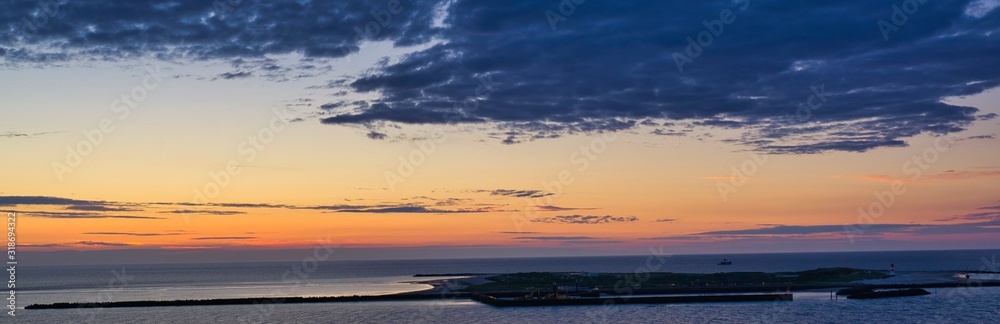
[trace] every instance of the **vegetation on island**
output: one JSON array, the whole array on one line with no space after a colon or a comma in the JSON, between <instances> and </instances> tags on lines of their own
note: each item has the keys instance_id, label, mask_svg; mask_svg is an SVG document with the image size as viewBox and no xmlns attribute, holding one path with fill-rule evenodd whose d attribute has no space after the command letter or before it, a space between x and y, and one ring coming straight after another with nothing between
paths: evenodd
<instances>
[{"instance_id":1,"label":"vegetation on island","mask_svg":"<svg viewBox=\"0 0 1000 324\"><path fill-rule=\"evenodd\" d=\"M889 278L887 271L846 268L823 268L808 271L767 273L763 272L731 272L704 274L674 273L586 273L536 272L504 274L487 277L491 282L470 286L466 289L473 292L551 290L553 283L565 290L589 290L593 289L608 290L637 289L711 288L762 287L807 286L842 285L863 280Z\"/></svg>"}]
</instances>

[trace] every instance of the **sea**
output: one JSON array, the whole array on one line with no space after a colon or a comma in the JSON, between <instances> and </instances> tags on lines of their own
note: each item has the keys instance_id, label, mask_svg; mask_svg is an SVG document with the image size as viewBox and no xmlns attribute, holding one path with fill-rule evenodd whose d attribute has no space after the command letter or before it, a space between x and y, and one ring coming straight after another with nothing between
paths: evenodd
<instances>
[{"instance_id":1,"label":"sea","mask_svg":"<svg viewBox=\"0 0 1000 324\"><path fill-rule=\"evenodd\" d=\"M797 271L828 267L846 267L886 270L892 265L899 274L930 271L951 271L957 274L972 271L997 271L999 250L921 251L701 255L670 255L651 250L649 254L632 256L354 261L123 265L17 266L16 316L4 315L3 322L22 323L436 323L840 323L848 322L917 323L1000 323L1000 287L970 287L936 289L928 296L871 300L830 299L830 291L795 292L794 302L782 302L496 308L465 299L442 298L433 300L305 304L277 304L132 308L84 308L54 310L23 309L27 305L43 303L265 297L373 295L426 290L432 286L416 282L435 278L413 276L419 274L509 273L530 271L618 273L667 272L689 273ZM722 258L733 260L732 265L717 265Z\"/></svg>"}]
</instances>

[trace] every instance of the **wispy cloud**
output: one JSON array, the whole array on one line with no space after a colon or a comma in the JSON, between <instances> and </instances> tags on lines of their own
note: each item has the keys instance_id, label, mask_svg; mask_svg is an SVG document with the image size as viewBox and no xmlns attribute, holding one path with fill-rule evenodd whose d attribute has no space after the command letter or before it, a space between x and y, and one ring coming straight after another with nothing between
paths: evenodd
<instances>
[{"instance_id":1,"label":"wispy cloud","mask_svg":"<svg viewBox=\"0 0 1000 324\"><path fill-rule=\"evenodd\" d=\"M523 190L501 189L496 189L494 190L478 190L475 192L479 192L488 193L494 196L502 196L520 198L540 198L553 195L555 194L550 193L539 190Z\"/></svg>"},{"instance_id":2,"label":"wispy cloud","mask_svg":"<svg viewBox=\"0 0 1000 324\"><path fill-rule=\"evenodd\" d=\"M183 202L125 203L121 202L91 201L54 197L36 196L0 196L0 205L54 205L58 206L69 205L64 209L97 212L133 212L142 210L131 207L141 205L199 207L203 209L179 209L157 212L163 214L241 215L247 211L208 209L211 208L272 209L323 210L347 213L404 213L447 214L482 213L505 211L497 205L484 203L474 204L467 198L448 198L440 199L424 197L417 200L428 200L434 202L429 204L415 203L400 204L394 203L320 205L315 206L256 203L221 203L199 204ZM37 212L26 212L38 217L65 218L130 218L163 219L159 217L135 216L125 216L112 213Z\"/></svg>"},{"instance_id":3,"label":"wispy cloud","mask_svg":"<svg viewBox=\"0 0 1000 324\"><path fill-rule=\"evenodd\" d=\"M181 210L164 211L160 213L188 214L195 214L216 215L233 215L246 214L246 212L238 211L214 210L191 210L185 209Z\"/></svg>"},{"instance_id":4,"label":"wispy cloud","mask_svg":"<svg viewBox=\"0 0 1000 324\"><path fill-rule=\"evenodd\" d=\"M767 227L750 229L730 230L711 231L699 233L696 235L798 235L821 234L841 234L845 233L845 225L807 225L803 226L787 225L777 225ZM865 228L866 233L871 233L893 231L904 229L911 229L920 226L911 224L873 224Z\"/></svg>"},{"instance_id":5,"label":"wispy cloud","mask_svg":"<svg viewBox=\"0 0 1000 324\"><path fill-rule=\"evenodd\" d=\"M538 205L540 206L535 206L536 209L542 211L562 211L585 210L595 210L600 208L590 208L568 207L562 207L550 205Z\"/></svg>"},{"instance_id":6,"label":"wispy cloud","mask_svg":"<svg viewBox=\"0 0 1000 324\"><path fill-rule=\"evenodd\" d=\"M835 235L853 235L860 236L865 235L872 236L892 233L913 234L973 234L996 233L1000 224L1000 218L984 221L984 219L967 218L964 220L978 220L978 222L970 223L946 224L874 224L866 225L861 232L855 231L848 225L781 225L750 229L711 231L694 234L700 236L727 237L759 236L763 237L774 236Z\"/></svg>"},{"instance_id":7,"label":"wispy cloud","mask_svg":"<svg viewBox=\"0 0 1000 324\"><path fill-rule=\"evenodd\" d=\"M166 219L161 217L143 216L119 215L100 214L96 213L78 212L53 212L31 211L20 211L21 214L26 217L54 218L59 219L134 219L155 220Z\"/></svg>"},{"instance_id":8,"label":"wispy cloud","mask_svg":"<svg viewBox=\"0 0 1000 324\"><path fill-rule=\"evenodd\" d=\"M212 237L199 237L191 238L191 240L248 240L255 239L258 237L250 236L216 236Z\"/></svg>"},{"instance_id":9,"label":"wispy cloud","mask_svg":"<svg viewBox=\"0 0 1000 324\"><path fill-rule=\"evenodd\" d=\"M988 210L984 212L978 212L938 219L938 221L945 222L963 221L964 222L996 222L1000 225L1000 206L990 206L979 208L979 210Z\"/></svg>"},{"instance_id":10,"label":"wispy cloud","mask_svg":"<svg viewBox=\"0 0 1000 324\"><path fill-rule=\"evenodd\" d=\"M586 236L523 236L519 237L514 237L514 239L525 240L550 241L572 241L591 240L595 240L599 238L597 238Z\"/></svg>"},{"instance_id":11,"label":"wispy cloud","mask_svg":"<svg viewBox=\"0 0 1000 324\"><path fill-rule=\"evenodd\" d=\"M135 246L135 244L116 242L90 241L74 241L76 242L60 243L30 244L18 244L19 247L28 248L64 248L69 249L99 247L124 247Z\"/></svg>"},{"instance_id":12,"label":"wispy cloud","mask_svg":"<svg viewBox=\"0 0 1000 324\"><path fill-rule=\"evenodd\" d=\"M0 196L0 205L87 205L100 204L103 202L79 200L64 198L44 196Z\"/></svg>"},{"instance_id":13,"label":"wispy cloud","mask_svg":"<svg viewBox=\"0 0 1000 324\"><path fill-rule=\"evenodd\" d=\"M990 135L982 135L970 136L958 139L958 141L975 140L988 140L995 139L997 135L993 134L988 134Z\"/></svg>"},{"instance_id":14,"label":"wispy cloud","mask_svg":"<svg viewBox=\"0 0 1000 324\"><path fill-rule=\"evenodd\" d=\"M676 136L680 137L683 136L687 136L688 132L659 129L654 129L654 130L650 132L650 134L662 136Z\"/></svg>"},{"instance_id":15,"label":"wispy cloud","mask_svg":"<svg viewBox=\"0 0 1000 324\"><path fill-rule=\"evenodd\" d=\"M410 213L433 214L469 213L483 213L491 211L489 208L477 209L456 209L450 210L429 208L422 206L397 206L395 207L378 207L354 209L338 209L337 212L350 213Z\"/></svg>"},{"instance_id":16,"label":"wispy cloud","mask_svg":"<svg viewBox=\"0 0 1000 324\"><path fill-rule=\"evenodd\" d=\"M66 207L65 210L90 211L115 212L124 212L141 211L141 209L138 209L126 207L118 207L110 206L102 204L81 204L77 205L71 205Z\"/></svg>"},{"instance_id":17,"label":"wispy cloud","mask_svg":"<svg viewBox=\"0 0 1000 324\"><path fill-rule=\"evenodd\" d=\"M620 240L614 240L584 236L522 236L513 238L514 239L528 241L535 241L554 242L570 244L603 244L620 243Z\"/></svg>"},{"instance_id":18,"label":"wispy cloud","mask_svg":"<svg viewBox=\"0 0 1000 324\"><path fill-rule=\"evenodd\" d=\"M31 138L49 134L60 133L58 132L48 132L30 133L8 132L0 133L0 137L7 138Z\"/></svg>"},{"instance_id":19,"label":"wispy cloud","mask_svg":"<svg viewBox=\"0 0 1000 324\"><path fill-rule=\"evenodd\" d=\"M210 203L206 204L183 202L153 202L148 205L177 206L192 206L215 207L240 208L265 208L286 209L302 208L301 206L297 206L281 204L253 203Z\"/></svg>"},{"instance_id":20,"label":"wispy cloud","mask_svg":"<svg viewBox=\"0 0 1000 324\"><path fill-rule=\"evenodd\" d=\"M74 245L96 246L117 247L121 247L134 245L133 244L126 243L112 242L90 241L78 241L71 244Z\"/></svg>"},{"instance_id":21,"label":"wispy cloud","mask_svg":"<svg viewBox=\"0 0 1000 324\"><path fill-rule=\"evenodd\" d=\"M99 235L122 236L150 237L157 236L169 236L181 235L185 234L180 232L162 233L147 233L125 232L85 232L84 235Z\"/></svg>"},{"instance_id":22,"label":"wispy cloud","mask_svg":"<svg viewBox=\"0 0 1000 324\"><path fill-rule=\"evenodd\" d=\"M629 223L638 221L638 218L633 216L617 216L606 215L602 216L586 215L563 215L565 216L543 217L532 219L532 222L571 224L598 224L621 223Z\"/></svg>"}]
</instances>

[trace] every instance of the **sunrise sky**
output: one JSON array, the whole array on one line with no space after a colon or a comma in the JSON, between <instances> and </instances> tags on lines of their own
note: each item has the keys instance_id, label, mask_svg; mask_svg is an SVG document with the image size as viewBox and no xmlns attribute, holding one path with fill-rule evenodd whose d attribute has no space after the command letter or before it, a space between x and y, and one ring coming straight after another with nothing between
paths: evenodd
<instances>
[{"instance_id":1,"label":"sunrise sky","mask_svg":"<svg viewBox=\"0 0 1000 324\"><path fill-rule=\"evenodd\" d=\"M49 7L22 0L0 15L0 153L0 209L18 214L18 246L36 263L169 262L302 258L282 251L307 250L327 241L339 245L344 259L486 257L641 254L654 247L675 253L706 253L998 248L1000 242L1000 92L999 40L1000 2L987 0L926 2L911 13L896 10L890 2L852 1L822 4L781 1L663 1L610 2L528 1L352 1L348 3L301 1L246 1L236 6L205 1L123 3L92 0L54 3Z\"/></svg>"}]
</instances>

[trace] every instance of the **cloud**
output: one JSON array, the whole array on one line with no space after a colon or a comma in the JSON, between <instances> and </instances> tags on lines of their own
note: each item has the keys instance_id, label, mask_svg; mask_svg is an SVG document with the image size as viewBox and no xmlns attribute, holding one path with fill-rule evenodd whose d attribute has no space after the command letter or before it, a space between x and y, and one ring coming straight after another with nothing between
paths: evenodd
<instances>
[{"instance_id":1,"label":"cloud","mask_svg":"<svg viewBox=\"0 0 1000 324\"><path fill-rule=\"evenodd\" d=\"M183 210L179 210L165 211L160 213L188 214L196 214L217 215L231 215L246 214L246 212L238 211L211 210L195 210L181 209Z\"/></svg>"},{"instance_id":2,"label":"cloud","mask_svg":"<svg viewBox=\"0 0 1000 324\"><path fill-rule=\"evenodd\" d=\"M970 234L993 233L997 232L996 226L1000 226L1000 216L990 221L970 223L947 224L866 224L832 225L807 225L803 226L779 225L753 229L712 231L699 233L694 235L722 237L763 236L788 236L825 234L844 235L875 235L891 233L922 234ZM971 217L966 220L976 220Z\"/></svg>"},{"instance_id":3,"label":"cloud","mask_svg":"<svg viewBox=\"0 0 1000 324\"><path fill-rule=\"evenodd\" d=\"M388 136L387 134L374 131L370 131L367 135L368 138L375 140L383 140L387 138Z\"/></svg>"},{"instance_id":4,"label":"cloud","mask_svg":"<svg viewBox=\"0 0 1000 324\"><path fill-rule=\"evenodd\" d=\"M539 205L534 207L537 208L535 209L542 211L561 211L584 210L594 210L599 208L584 208L566 207L562 207L550 205Z\"/></svg>"},{"instance_id":5,"label":"cloud","mask_svg":"<svg viewBox=\"0 0 1000 324\"><path fill-rule=\"evenodd\" d=\"M965 138L958 139L958 141L973 140L985 140L994 139L996 138L995 134L990 134L988 135L981 135L965 137Z\"/></svg>"},{"instance_id":6,"label":"cloud","mask_svg":"<svg viewBox=\"0 0 1000 324\"><path fill-rule=\"evenodd\" d=\"M677 219L675 218L662 218L655 220L655 222L662 223L672 223L677 221Z\"/></svg>"},{"instance_id":7,"label":"cloud","mask_svg":"<svg viewBox=\"0 0 1000 324\"><path fill-rule=\"evenodd\" d=\"M223 73L218 75L218 78L230 80L228 79L239 79L248 78L254 75L253 74L252 72L245 71L241 71L239 72L231 72Z\"/></svg>"},{"instance_id":8,"label":"cloud","mask_svg":"<svg viewBox=\"0 0 1000 324\"><path fill-rule=\"evenodd\" d=\"M138 209L123 207L113 207L101 204L78 204L68 206L64 209L70 210L87 211L95 211L116 212L141 211Z\"/></svg>"},{"instance_id":9,"label":"cloud","mask_svg":"<svg viewBox=\"0 0 1000 324\"><path fill-rule=\"evenodd\" d=\"M947 222L954 221L977 222L994 222L1000 224L1000 206L992 206L980 208L980 210L991 210L989 211L972 213L956 216L939 219L937 221Z\"/></svg>"},{"instance_id":10,"label":"cloud","mask_svg":"<svg viewBox=\"0 0 1000 324\"><path fill-rule=\"evenodd\" d=\"M554 195L554 193L545 192L540 190L522 190L500 189L494 190L478 190L475 192L489 193L493 196L500 196L520 198L540 198Z\"/></svg>"},{"instance_id":11,"label":"cloud","mask_svg":"<svg viewBox=\"0 0 1000 324\"><path fill-rule=\"evenodd\" d=\"M238 208L295 208L295 206L290 205L276 204L254 203L211 203L207 206L225 207ZM178 205L188 205L197 206L200 204L186 204L182 203Z\"/></svg>"},{"instance_id":12,"label":"cloud","mask_svg":"<svg viewBox=\"0 0 1000 324\"><path fill-rule=\"evenodd\" d=\"M134 244L123 243L111 242L89 241L77 241L79 242L71 243L75 245L96 246L117 247L130 246Z\"/></svg>"},{"instance_id":13,"label":"cloud","mask_svg":"<svg viewBox=\"0 0 1000 324\"><path fill-rule=\"evenodd\" d=\"M0 21L12 22L5 27L9 33L0 42L5 51L4 59L16 62L59 62L81 59L118 60L150 56L166 60L187 60L235 59L258 60L266 56L298 52L309 58L338 58L357 52L361 42L391 40L401 46L425 42L434 34L430 25L434 3L410 2L389 17L390 21L373 34L359 34L354 28L363 29L375 19L369 12L387 10L385 1L369 0L343 2L311 1L244 1L232 6L223 2L184 0L168 2L111 2L104 0L80 0L53 2L51 11L43 11L37 3L10 3L0 17ZM42 27L21 24L22 19L30 19L37 13L48 19ZM281 70L280 65L261 65L261 70ZM50 47L59 43L58 52Z\"/></svg>"},{"instance_id":14,"label":"cloud","mask_svg":"<svg viewBox=\"0 0 1000 324\"><path fill-rule=\"evenodd\" d=\"M78 200L65 198L42 196L0 196L0 205L82 205L97 204L101 202Z\"/></svg>"},{"instance_id":15,"label":"cloud","mask_svg":"<svg viewBox=\"0 0 1000 324\"><path fill-rule=\"evenodd\" d=\"M514 239L526 240L549 241L571 241L590 240L594 240L598 238L586 236L522 236L520 237L514 237Z\"/></svg>"},{"instance_id":16,"label":"cloud","mask_svg":"<svg viewBox=\"0 0 1000 324\"><path fill-rule=\"evenodd\" d=\"M991 221L993 222L979 223L963 224L945 225L925 226L917 228L912 232L916 234L980 234L985 233L994 234L1000 232L1000 221Z\"/></svg>"},{"instance_id":17,"label":"cloud","mask_svg":"<svg viewBox=\"0 0 1000 324\"><path fill-rule=\"evenodd\" d=\"M30 133L8 132L4 133L0 133L0 137L9 138L31 138L44 135L58 133L60 132L50 132ZM0 54L0 57L2 57L2 54Z\"/></svg>"},{"instance_id":18,"label":"cloud","mask_svg":"<svg viewBox=\"0 0 1000 324\"><path fill-rule=\"evenodd\" d=\"M44 248L59 247L63 247L67 246L63 244L52 243L49 243L45 244L18 244L19 247L28 248Z\"/></svg>"},{"instance_id":19,"label":"cloud","mask_svg":"<svg viewBox=\"0 0 1000 324\"><path fill-rule=\"evenodd\" d=\"M316 206L255 203L221 203L199 204L183 202L130 203L116 202L97 202L54 197L32 196L0 196L0 205L70 205L65 209L98 212L120 212L137 210L124 207L110 207L114 206L150 205L167 206L185 206L210 208L214 207L251 209L264 208L304 210L324 210L348 213L409 213L440 214L484 213L504 211L498 205L488 204L467 204L461 207L461 203L472 199L460 198L452 198L436 199L428 197L413 197L436 201L433 205L438 207L454 206L450 208L436 208L414 203L408 204L388 203L359 205L359 204L322 205ZM85 212L47 212L21 211L28 216L55 218L75 218L79 219L90 218L153 219L166 219L161 217L141 216L132 216ZM177 209L166 211L159 211L163 214L239 215L248 213L244 211L200 209ZM528 191L513 194L521 195Z\"/></svg>"},{"instance_id":20,"label":"cloud","mask_svg":"<svg viewBox=\"0 0 1000 324\"><path fill-rule=\"evenodd\" d=\"M255 239L258 237L248 236L219 236L215 237L201 237L191 238L191 240L246 240Z\"/></svg>"},{"instance_id":21,"label":"cloud","mask_svg":"<svg viewBox=\"0 0 1000 324\"><path fill-rule=\"evenodd\" d=\"M98 201L90 201L56 197L42 196L0 196L0 206L29 205L68 205L65 210L107 212L116 212L139 211L140 209L126 207L133 204L129 204L116 202Z\"/></svg>"},{"instance_id":22,"label":"cloud","mask_svg":"<svg viewBox=\"0 0 1000 324\"><path fill-rule=\"evenodd\" d=\"M506 145L576 133L613 132L666 123L689 127L736 130L741 134L726 141L761 151L783 154L811 154L832 151L862 152L883 147L904 147L914 135L959 133L978 120L989 119L976 108L946 104L944 98L974 95L1000 85L1000 70L991 54L1000 51L992 36L1000 25L994 0L962 0L923 3L905 27L883 36L876 22L892 18L889 3L867 1L762 3L755 1L613 1L581 3L568 19L551 23L543 13L560 10L557 2L520 0L504 1L405 2L397 13L387 14L386 1L245 1L231 8L218 8L213 1L129 2L83 0L60 2L43 27L20 24L26 18L50 14L31 1L10 2L0 14L6 37L0 39L0 66L13 67L143 59L230 62L234 69L217 77L286 80L296 75L318 75L329 69L328 61L356 53L364 42L391 42L395 47L423 46L397 60L383 60L361 74L335 79L318 88L376 96L370 104L358 105L353 98L327 104L324 124L368 127L370 137L398 124L481 124L512 133L499 138ZM689 44L722 9L733 10L737 19L679 70L677 57L687 56ZM283 65L268 57L292 54L302 56L298 63ZM822 106L805 112L800 109L816 94L822 94ZM677 136L688 133L656 129L654 135Z\"/></svg>"},{"instance_id":23,"label":"cloud","mask_svg":"<svg viewBox=\"0 0 1000 324\"><path fill-rule=\"evenodd\" d=\"M451 206L458 205L463 202L470 201L473 199L463 198L446 198L439 201L434 204L436 206ZM428 197L424 197L427 199L432 200L436 200Z\"/></svg>"},{"instance_id":24,"label":"cloud","mask_svg":"<svg viewBox=\"0 0 1000 324\"><path fill-rule=\"evenodd\" d=\"M942 134L962 131L978 118L979 109L943 103L944 98L977 94L1000 84L1000 68L994 68L992 56L1000 47L990 36L1000 24L995 15L980 16L977 8L972 20L962 11L971 1L923 4L911 23L885 40L875 22L890 18L890 5L871 2L752 4L750 11L737 11L738 19L680 73L672 53L685 54L688 39L705 30L703 21L718 17L720 10L735 7L731 0L697 2L659 1L602 2L580 4L571 19L559 23L556 30L538 14L554 8L551 3L531 1L497 3L466 1L449 6L449 28L440 34L447 41L409 55L397 63L383 65L349 84L357 92L377 92L382 97L369 107L323 119L328 124L368 124L390 122L407 124L496 123L528 133L615 131L634 128L645 119L674 121L700 127L738 129L744 134L732 142L767 152L789 154L810 154L831 151L862 152L877 148L907 146L906 139L923 133ZM814 94L822 94L823 105L804 113L800 110ZM475 93L481 100L474 109L461 103ZM796 33L774 32L779 29L804 31ZM518 143L514 137L507 137L503 143ZM684 134L659 131L660 136Z\"/></svg>"},{"instance_id":25,"label":"cloud","mask_svg":"<svg viewBox=\"0 0 1000 324\"><path fill-rule=\"evenodd\" d=\"M618 240L612 240L597 238L586 236L523 236L519 237L515 237L512 239L531 241L536 241L555 242L573 244L597 244L620 243L622 242Z\"/></svg>"},{"instance_id":26,"label":"cloud","mask_svg":"<svg viewBox=\"0 0 1000 324\"><path fill-rule=\"evenodd\" d=\"M172 233L145 233L123 232L85 232L84 235L103 235L126 236L148 237L155 236L167 236L182 235L183 233L176 232Z\"/></svg>"},{"instance_id":27,"label":"cloud","mask_svg":"<svg viewBox=\"0 0 1000 324\"><path fill-rule=\"evenodd\" d=\"M166 219L161 217L141 216L117 215L112 215L84 212L52 212L30 211L21 211L20 213L27 217L51 218L62 219L142 219L153 220Z\"/></svg>"},{"instance_id":28,"label":"cloud","mask_svg":"<svg viewBox=\"0 0 1000 324\"><path fill-rule=\"evenodd\" d=\"M77 242L61 243L33 244L18 244L19 247L30 248L71 248L92 247L96 246L105 247L123 247L134 246L134 244L115 242L89 241L75 241ZM74 253L78 253L76 250Z\"/></svg>"},{"instance_id":29,"label":"cloud","mask_svg":"<svg viewBox=\"0 0 1000 324\"><path fill-rule=\"evenodd\" d=\"M1000 6L1000 1L996 0L975 0L968 4L965 8L965 14L972 17L977 18L982 18L988 14L999 6Z\"/></svg>"},{"instance_id":30,"label":"cloud","mask_svg":"<svg viewBox=\"0 0 1000 324\"><path fill-rule=\"evenodd\" d=\"M662 136L687 136L688 132L676 131L670 130L656 129L652 131L651 130L650 134Z\"/></svg>"},{"instance_id":31,"label":"cloud","mask_svg":"<svg viewBox=\"0 0 1000 324\"><path fill-rule=\"evenodd\" d=\"M545 217L532 219L532 222L552 223L573 224L597 224L620 223L629 223L638 221L638 218L633 216L621 217L622 216L617 217L609 215L602 216L582 215L567 215L563 216Z\"/></svg>"},{"instance_id":32,"label":"cloud","mask_svg":"<svg viewBox=\"0 0 1000 324\"><path fill-rule=\"evenodd\" d=\"M185 202L156 202L148 204L153 205L176 206L209 206L216 207L239 208L267 208L290 209L305 208L301 206L278 204L254 203L210 203L206 204Z\"/></svg>"},{"instance_id":33,"label":"cloud","mask_svg":"<svg viewBox=\"0 0 1000 324\"><path fill-rule=\"evenodd\" d=\"M829 234L833 233L840 234L845 234L845 225L815 225L801 226L777 225L753 229L731 230L712 231L699 233L696 235L799 235L822 234ZM893 231L904 229L911 229L920 226L912 224L872 224L865 228L865 233L871 233Z\"/></svg>"},{"instance_id":34,"label":"cloud","mask_svg":"<svg viewBox=\"0 0 1000 324\"><path fill-rule=\"evenodd\" d=\"M352 213L420 213L437 214L460 213L482 213L492 211L488 208L474 209L463 209L447 210L430 208L422 206L417 206L412 206L377 207L366 208L348 209L338 209L337 212Z\"/></svg>"}]
</instances>

